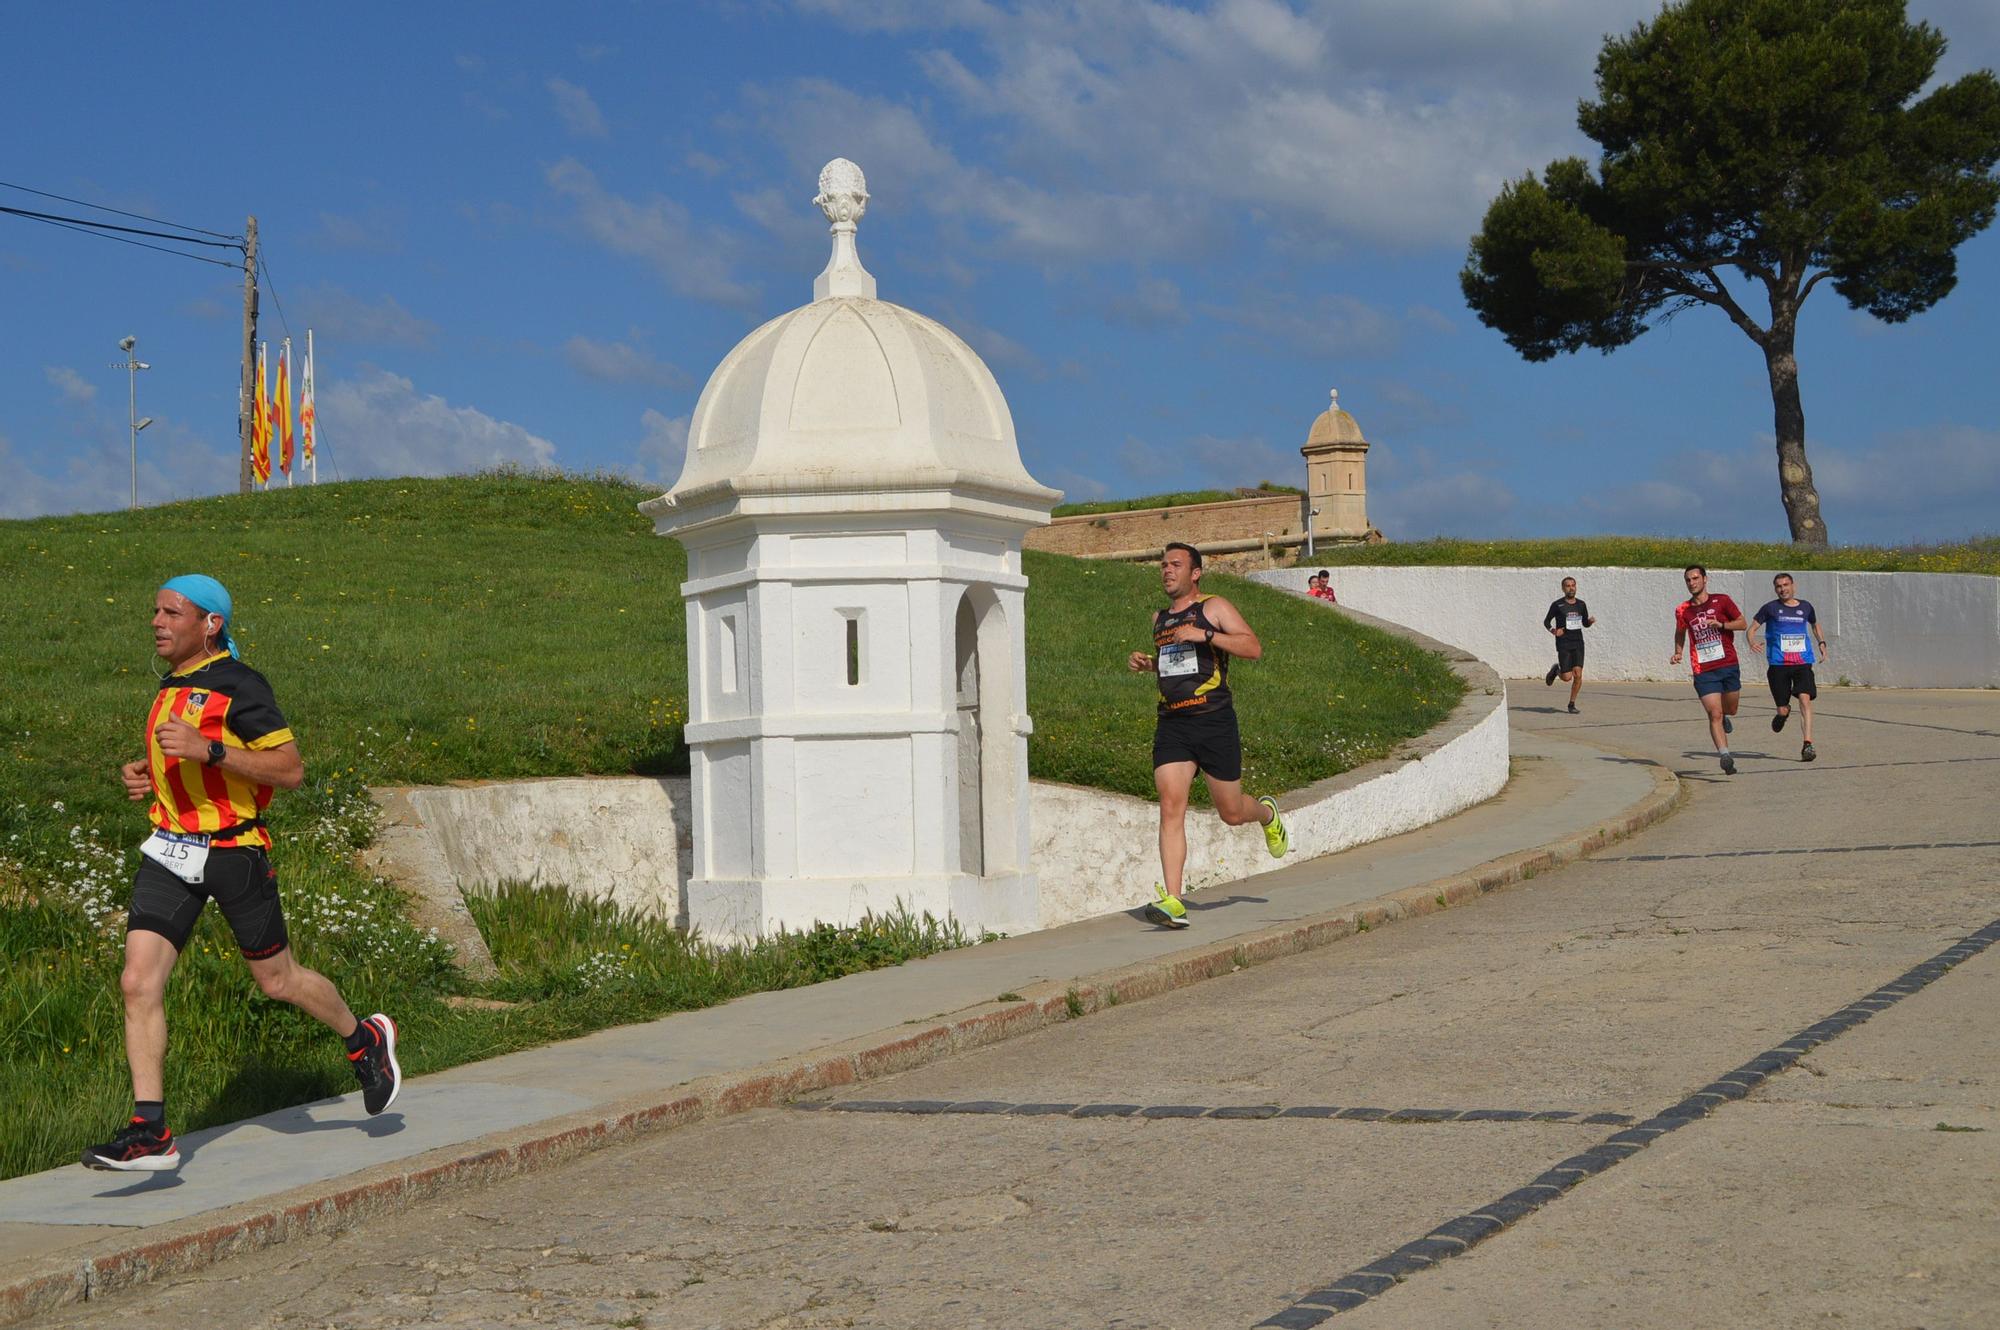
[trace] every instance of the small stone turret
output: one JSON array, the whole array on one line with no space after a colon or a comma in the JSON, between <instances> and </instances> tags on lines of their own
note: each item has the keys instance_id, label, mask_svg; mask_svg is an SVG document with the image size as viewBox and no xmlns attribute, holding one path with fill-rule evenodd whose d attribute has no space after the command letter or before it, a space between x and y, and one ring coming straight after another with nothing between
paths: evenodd
<instances>
[{"instance_id":1,"label":"small stone turret","mask_svg":"<svg viewBox=\"0 0 2000 1330\"><path fill-rule=\"evenodd\" d=\"M1313 421L1306 444L1300 450L1307 462L1309 520L1314 541L1380 541L1382 534L1370 525L1366 512L1366 457L1370 447L1354 417L1340 406L1337 389L1332 389L1330 406Z\"/></svg>"}]
</instances>

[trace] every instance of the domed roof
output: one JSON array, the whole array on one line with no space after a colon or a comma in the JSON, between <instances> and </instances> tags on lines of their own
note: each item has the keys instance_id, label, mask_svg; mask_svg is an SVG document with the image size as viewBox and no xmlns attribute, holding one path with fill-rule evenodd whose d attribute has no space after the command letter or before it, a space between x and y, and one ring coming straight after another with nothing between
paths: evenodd
<instances>
[{"instance_id":1,"label":"domed roof","mask_svg":"<svg viewBox=\"0 0 2000 1330\"><path fill-rule=\"evenodd\" d=\"M875 298L875 279L860 265L853 235L868 198L859 167L838 158L822 171L817 202L833 226L833 255L815 283L814 301L771 320L745 337L711 374L691 418L684 469L669 493L642 506L663 533L726 516L754 498L783 500L785 512L939 506L939 490L1040 523L1061 494L1040 485L1024 470L1008 405L992 373L966 343L941 324L907 308Z\"/></svg>"},{"instance_id":2,"label":"domed roof","mask_svg":"<svg viewBox=\"0 0 2000 1330\"><path fill-rule=\"evenodd\" d=\"M1331 406L1314 419L1303 451L1331 445L1358 446L1365 449L1369 446L1355 418L1339 406L1337 388L1330 391Z\"/></svg>"}]
</instances>

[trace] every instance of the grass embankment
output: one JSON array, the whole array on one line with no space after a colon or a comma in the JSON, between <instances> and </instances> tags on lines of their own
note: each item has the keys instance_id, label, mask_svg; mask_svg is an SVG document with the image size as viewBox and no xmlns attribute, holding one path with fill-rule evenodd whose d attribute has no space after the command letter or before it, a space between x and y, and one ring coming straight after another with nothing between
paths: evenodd
<instances>
[{"instance_id":1,"label":"grass embankment","mask_svg":"<svg viewBox=\"0 0 2000 1330\"><path fill-rule=\"evenodd\" d=\"M1261 481L1254 490L1207 490L1174 492L1123 500L1104 500L1061 504L1052 510L1052 517L1100 514L1194 505L1283 495L1298 496L1305 492L1299 488Z\"/></svg>"},{"instance_id":2,"label":"grass embankment","mask_svg":"<svg viewBox=\"0 0 2000 1330\"><path fill-rule=\"evenodd\" d=\"M1473 541L1446 539L1321 548L1310 559L1300 555L1296 566L1380 565L1385 566L1636 567L1681 569L1692 562L1711 568L1791 570L1966 573L2000 575L2000 536L1981 537L1961 543L1888 547L1853 545L1814 550L1790 544L1642 537L1584 536L1530 541Z\"/></svg>"},{"instance_id":3,"label":"grass embankment","mask_svg":"<svg viewBox=\"0 0 2000 1330\"><path fill-rule=\"evenodd\" d=\"M927 920L890 919L723 952L691 944L668 928L553 892L505 891L473 907L503 973L483 986L463 979L438 943L409 926L395 890L357 869L353 854L374 832L368 785L522 776L685 772L684 555L632 509L649 491L613 481L492 475L475 479L337 484L108 515L0 523L0 592L14 608L0 663L14 683L0 705L0 1095L10 1126L0 1137L0 1177L62 1163L117 1124L128 1102L118 985L124 908L144 816L117 785L115 764L139 752L139 727L154 686L148 624L154 587L175 571L211 570L231 587L245 659L269 675L308 762L308 785L274 803L275 860L299 957L330 975L360 1012L388 1009L405 1028L401 1062L414 1075L615 1024L911 958L963 940ZM1263 789L1299 785L1375 756L1449 711L1458 687L1439 662L1259 586L1227 586L1272 648L1271 661L1238 669L1253 780ZM1124 672L1125 652L1143 644L1158 582L1150 570L1029 556L1031 767L1036 776L1148 792L1149 680ZM206 912L169 989L168 1106L182 1131L352 1089L336 1044L312 1020L255 992L217 910ZM457 995L517 1002L504 1011L454 1007Z\"/></svg>"}]
</instances>

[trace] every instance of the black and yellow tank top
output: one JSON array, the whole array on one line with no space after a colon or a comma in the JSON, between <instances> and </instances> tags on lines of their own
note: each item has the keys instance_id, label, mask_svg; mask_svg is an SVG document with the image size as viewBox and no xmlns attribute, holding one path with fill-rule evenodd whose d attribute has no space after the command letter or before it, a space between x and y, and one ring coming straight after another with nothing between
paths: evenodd
<instances>
[{"instance_id":1,"label":"black and yellow tank top","mask_svg":"<svg viewBox=\"0 0 2000 1330\"><path fill-rule=\"evenodd\" d=\"M1200 596L1181 611L1162 610L1156 613L1154 623L1157 676L1160 698L1158 710L1161 716L1212 714L1231 709L1234 703L1227 684L1228 654L1206 642L1178 643L1170 641L1175 630L1188 622L1203 630L1220 630L1206 617L1202 605L1209 596Z\"/></svg>"}]
</instances>

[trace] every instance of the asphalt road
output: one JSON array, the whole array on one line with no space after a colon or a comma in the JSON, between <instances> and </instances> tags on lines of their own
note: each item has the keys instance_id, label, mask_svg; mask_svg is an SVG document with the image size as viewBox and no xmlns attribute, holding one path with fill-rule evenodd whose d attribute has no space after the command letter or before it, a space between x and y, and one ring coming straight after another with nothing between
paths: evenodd
<instances>
[{"instance_id":1,"label":"asphalt road","mask_svg":"<svg viewBox=\"0 0 2000 1330\"><path fill-rule=\"evenodd\" d=\"M1717 772L1691 690L1661 685L1587 686L1577 718L1537 682L1512 685L1517 729L1553 729L1676 769L1694 788L1682 812L1590 859L1480 901L865 1085L822 1103L761 1111L658 1136L321 1239L293 1243L44 1319L44 1326L98 1325L107 1316L211 1330L271 1326L563 1325L781 1327L1633 1326L1994 1326L2000 1313L2000 948L1960 945L2000 918L2000 693L1828 691L1815 731L1821 759L1799 763L1796 730L1771 734L1767 701L1747 693L1733 779ZM1660 1113L1770 1052L1769 1077L1662 1132ZM1444 1228L1393 1274L1360 1273ZM1589 1167L1548 1173L1593 1149Z\"/></svg>"}]
</instances>

